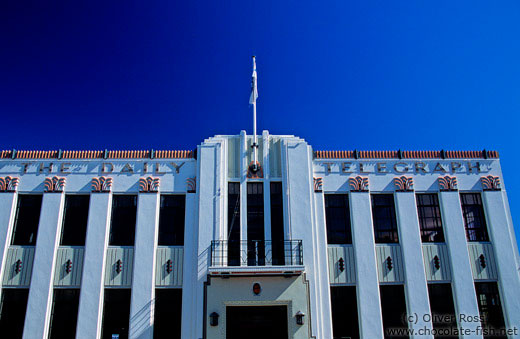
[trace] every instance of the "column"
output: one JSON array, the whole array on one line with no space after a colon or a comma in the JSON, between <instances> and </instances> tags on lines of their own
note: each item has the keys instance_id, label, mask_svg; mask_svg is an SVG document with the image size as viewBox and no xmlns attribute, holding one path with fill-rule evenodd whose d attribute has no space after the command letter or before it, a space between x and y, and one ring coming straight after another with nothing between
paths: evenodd
<instances>
[{"instance_id":1,"label":"column","mask_svg":"<svg viewBox=\"0 0 520 339\"><path fill-rule=\"evenodd\" d=\"M247 184L247 173L249 165L247 161L247 155L249 151L247 145L247 136L245 131L241 131L240 138L240 149L241 157L240 186L240 266L247 266L248 262L247 253Z\"/></svg>"},{"instance_id":2,"label":"column","mask_svg":"<svg viewBox=\"0 0 520 339\"><path fill-rule=\"evenodd\" d=\"M417 316L416 322L409 322L409 327L416 330L427 328L430 332L433 329L431 321L424 321L423 315L430 314L430 310L427 283L423 259L421 237L414 191L410 192L396 192L395 197L399 231L399 237L403 258L405 278L405 290L407 305L407 314L410 316ZM433 338L433 335L416 335L411 338Z\"/></svg>"},{"instance_id":3,"label":"column","mask_svg":"<svg viewBox=\"0 0 520 339\"><path fill-rule=\"evenodd\" d=\"M153 311L154 307L153 302L155 294L155 266L157 243L159 212L159 201L160 195L157 193L139 193L138 202L134 248L134 264L132 280L129 334L130 339L153 339Z\"/></svg>"},{"instance_id":4,"label":"column","mask_svg":"<svg viewBox=\"0 0 520 339\"><path fill-rule=\"evenodd\" d=\"M330 315L330 286L328 280L327 249L325 229L324 224L316 222L316 216L313 186L312 152L309 146L303 140L295 138L287 141L284 146L287 150L287 185L289 192L289 209L291 233L302 240L303 246L303 262L306 272L306 277L309 282L311 314L309 318L312 323L312 336L319 338L331 338Z\"/></svg>"},{"instance_id":5,"label":"column","mask_svg":"<svg viewBox=\"0 0 520 339\"><path fill-rule=\"evenodd\" d=\"M352 235L356 266L356 280L358 311L360 333L360 337L365 338L383 338L383 328L380 295L379 294L379 287L372 220L370 194L361 192L351 192L350 197L350 206L352 225Z\"/></svg>"},{"instance_id":6,"label":"column","mask_svg":"<svg viewBox=\"0 0 520 339\"><path fill-rule=\"evenodd\" d=\"M78 318L76 334L76 339L92 339L99 338L101 333L104 287L104 271L109 229L110 218L112 203L112 193L93 193L90 197L90 203L86 239L82 281L78 313Z\"/></svg>"},{"instance_id":7,"label":"column","mask_svg":"<svg viewBox=\"0 0 520 339\"><path fill-rule=\"evenodd\" d=\"M64 201L64 193L45 193L43 197L39 224L36 242L34 262L27 307L23 339L44 338L48 337L50 313L52 305L52 299L55 255L62 218Z\"/></svg>"},{"instance_id":8,"label":"column","mask_svg":"<svg viewBox=\"0 0 520 339\"><path fill-rule=\"evenodd\" d=\"M490 238L493 245L498 272L498 283L500 290L500 298L502 303L506 328L514 328L520 326L520 300L518 297L518 291L520 288L520 280L517 265L514 265L516 262L514 242L516 242L514 235L510 236L508 220L506 213L502 191L486 191L482 193Z\"/></svg>"},{"instance_id":9,"label":"column","mask_svg":"<svg viewBox=\"0 0 520 339\"><path fill-rule=\"evenodd\" d=\"M464 224L460 200L458 192L447 192L440 192L440 202L443 219L445 236L450 258L452 273L452 286L455 308L456 312L460 318L461 314L467 317L479 316L479 312L478 307L468 251ZM460 322L458 318L458 326L472 331L476 334L476 328L480 326L480 322ZM482 336L472 335L461 335L461 338L482 338Z\"/></svg>"},{"instance_id":10,"label":"column","mask_svg":"<svg viewBox=\"0 0 520 339\"><path fill-rule=\"evenodd\" d=\"M4 271L6 268L4 264L4 257L8 247L11 238L9 233L12 232L12 224L15 216L16 210L16 201L17 201L15 193L0 193L0 266L1 268L0 273L0 277L3 277ZM1 288L0 290L0 298L1 296Z\"/></svg>"},{"instance_id":11,"label":"column","mask_svg":"<svg viewBox=\"0 0 520 339\"><path fill-rule=\"evenodd\" d=\"M196 335L196 318L202 318L202 309L197 309L197 298L194 297L199 289L197 287L197 272L198 258L197 260L198 238L197 209L197 197L195 193L186 193L185 216L185 228L184 251L183 276L182 297L182 312L181 339L187 339L198 338Z\"/></svg>"},{"instance_id":12,"label":"column","mask_svg":"<svg viewBox=\"0 0 520 339\"><path fill-rule=\"evenodd\" d=\"M271 216L270 193L270 180L269 157L269 135L268 131L264 130L262 134L263 152L261 156L262 161L260 161L263 169L264 178L263 182L264 220L264 236L265 242L266 266L272 265L272 242Z\"/></svg>"}]
</instances>

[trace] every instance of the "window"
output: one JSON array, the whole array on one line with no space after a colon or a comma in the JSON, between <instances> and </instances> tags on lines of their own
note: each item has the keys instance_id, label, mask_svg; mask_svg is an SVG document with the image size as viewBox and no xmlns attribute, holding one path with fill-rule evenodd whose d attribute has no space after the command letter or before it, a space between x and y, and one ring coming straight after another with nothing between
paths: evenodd
<instances>
[{"instance_id":1,"label":"window","mask_svg":"<svg viewBox=\"0 0 520 339\"><path fill-rule=\"evenodd\" d=\"M181 339L182 300L182 289L156 289L155 294L154 326L154 333L153 337L157 339L163 338L176 339Z\"/></svg>"},{"instance_id":2,"label":"window","mask_svg":"<svg viewBox=\"0 0 520 339\"><path fill-rule=\"evenodd\" d=\"M12 245L30 245L34 246L36 242L40 214L42 202L42 195L19 195L18 198L16 217L14 225L14 229Z\"/></svg>"},{"instance_id":3,"label":"window","mask_svg":"<svg viewBox=\"0 0 520 339\"><path fill-rule=\"evenodd\" d=\"M3 289L0 308L0 332L4 338L22 338L23 331L29 290L27 289L20 289Z\"/></svg>"},{"instance_id":4,"label":"window","mask_svg":"<svg viewBox=\"0 0 520 339\"><path fill-rule=\"evenodd\" d=\"M466 236L468 241L487 241L489 240L487 231L485 218L482 203L481 197L479 193L461 193L461 198L462 208L464 219L465 224Z\"/></svg>"},{"instance_id":5,"label":"window","mask_svg":"<svg viewBox=\"0 0 520 339\"><path fill-rule=\"evenodd\" d=\"M79 289L55 289L54 291L53 304L51 316L50 335L49 339L71 338L75 338L79 301Z\"/></svg>"},{"instance_id":6,"label":"window","mask_svg":"<svg viewBox=\"0 0 520 339\"><path fill-rule=\"evenodd\" d=\"M437 194L417 194L416 198L421 236L422 242L445 242L442 226L442 222L438 198Z\"/></svg>"},{"instance_id":7,"label":"window","mask_svg":"<svg viewBox=\"0 0 520 339\"><path fill-rule=\"evenodd\" d=\"M228 185L228 255L228 266L240 266L240 183L234 182L229 182Z\"/></svg>"},{"instance_id":8,"label":"window","mask_svg":"<svg viewBox=\"0 0 520 339\"><path fill-rule=\"evenodd\" d=\"M394 203L394 198L392 194L374 194L372 197L372 209L375 238L375 243L399 243Z\"/></svg>"},{"instance_id":9,"label":"window","mask_svg":"<svg viewBox=\"0 0 520 339\"><path fill-rule=\"evenodd\" d=\"M136 219L137 205L137 195L113 195L112 218L109 245L118 246L133 246L134 244Z\"/></svg>"},{"instance_id":10,"label":"window","mask_svg":"<svg viewBox=\"0 0 520 339\"><path fill-rule=\"evenodd\" d=\"M65 199L65 206L63 226L60 245L69 246L85 246L85 241L88 219L89 201L89 195L67 195Z\"/></svg>"},{"instance_id":11,"label":"window","mask_svg":"<svg viewBox=\"0 0 520 339\"><path fill-rule=\"evenodd\" d=\"M103 316L102 335L101 339L112 339L114 334L118 334L120 339L128 339L130 310L131 289L105 289L104 302Z\"/></svg>"},{"instance_id":12,"label":"window","mask_svg":"<svg viewBox=\"0 0 520 339\"><path fill-rule=\"evenodd\" d=\"M447 283L437 283L433 284L428 284L428 291L433 329L441 333L450 333L448 329L453 329L457 328L457 318L455 312L452 293L451 284ZM437 337L435 338L455 339L459 336L446 336Z\"/></svg>"},{"instance_id":13,"label":"window","mask_svg":"<svg viewBox=\"0 0 520 339\"><path fill-rule=\"evenodd\" d=\"M180 246L184 245L184 232L185 210L185 195L161 195L160 206L159 229L158 245L171 246Z\"/></svg>"},{"instance_id":14,"label":"window","mask_svg":"<svg viewBox=\"0 0 520 339\"><path fill-rule=\"evenodd\" d=\"M247 226L248 266L265 265L265 246L264 242L265 238L264 231L264 212L263 189L263 182L249 182L247 185Z\"/></svg>"},{"instance_id":15,"label":"window","mask_svg":"<svg viewBox=\"0 0 520 339\"><path fill-rule=\"evenodd\" d=\"M406 313L406 305L403 285L381 285L380 287L383 324L385 338L395 338L395 336L389 335L389 329L402 329L403 331L408 328L408 324L404 322L404 316ZM399 336L399 338L408 338L408 334L407 335Z\"/></svg>"},{"instance_id":16,"label":"window","mask_svg":"<svg viewBox=\"0 0 520 339\"><path fill-rule=\"evenodd\" d=\"M342 286L340 287L331 287L331 305L332 313L333 335L334 338L346 338L359 339L358 314L357 307L356 286Z\"/></svg>"},{"instance_id":17,"label":"window","mask_svg":"<svg viewBox=\"0 0 520 339\"><path fill-rule=\"evenodd\" d=\"M283 204L283 197L282 182L270 182L270 195L271 217L271 227L272 249L272 265L285 265L284 247L284 227Z\"/></svg>"},{"instance_id":18,"label":"window","mask_svg":"<svg viewBox=\"0 0 520 339\"><path fill-rule=\"evenodd\" d=\"M326 216L327 238L328 244L351 244L352 242L350 216L348 195L342 194L327 194L325 197L325 212Z\"/></svg>"},{"instance_id":19,"label":"window","mask_svg":"<svg viewBox=\"0 0 520 339\"><path fill-rule=\"evenodd\" d=\"M507 335L505 335L505 324L497 284L496 282L476 282L475 285L480 316L483 320L482 323L482 327L488 330L488 335L484 335L484 338L502 338L507 339Z\"/></svg>"}]
</instances>

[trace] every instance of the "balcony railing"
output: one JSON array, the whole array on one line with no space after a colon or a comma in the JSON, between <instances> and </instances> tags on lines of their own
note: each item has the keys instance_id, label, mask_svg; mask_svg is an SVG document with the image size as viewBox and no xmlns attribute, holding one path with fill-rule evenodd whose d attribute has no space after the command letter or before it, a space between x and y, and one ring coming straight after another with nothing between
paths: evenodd
<instances>
[{"instance_id":1,"label":"balcony railing","mask_svg":"<svg viewBox=\"0 0 520 339\"><path fill-rule=\"evenodd\" d=\"M261 240L236 241L232 240L217 240L211 242L211 256L210 261L212 267L243 266L303 266L303 253L302 240L269 241Z\"/></svg>"}]
</instances>

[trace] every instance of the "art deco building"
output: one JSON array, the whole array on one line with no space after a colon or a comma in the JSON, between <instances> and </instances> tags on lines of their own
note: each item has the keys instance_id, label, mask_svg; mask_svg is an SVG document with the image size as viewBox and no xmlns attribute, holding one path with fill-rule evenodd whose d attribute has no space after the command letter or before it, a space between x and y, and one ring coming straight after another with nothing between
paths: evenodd
<instances>
[{"instance_id":1,"label":"art deco building","mask_svg":"<svg viewBox=\"0 0 520 339\"><path fill-rule=\"evenodd\" d=\"M465 338L484 338L493 335L518 339L520 322L520 263L498 155L495 151L316 151L302 138L264 133L258 138L258 163L254 162L251 150L252 137L245 134L208 138L193 151L3 151L0 155L0 235L1 291L0 334L1 338L110 338L180 338L184 339L251 338L315 338L319 339L396 337L399 331L408 331L409 338L434 338L434 334Z\"/></svg>"}]
</instances>

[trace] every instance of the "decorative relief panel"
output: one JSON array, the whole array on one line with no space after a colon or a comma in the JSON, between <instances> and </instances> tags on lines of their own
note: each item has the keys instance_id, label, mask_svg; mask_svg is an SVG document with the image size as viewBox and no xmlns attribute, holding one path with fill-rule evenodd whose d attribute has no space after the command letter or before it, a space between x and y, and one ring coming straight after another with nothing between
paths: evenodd
<instances>
[{"instance_id":1,"label":"decorative relief panel","mask_svg":"<svg viewBox=\"0 0 520 339\"><path fill-rule=\"evenodd\" d=\"M44 191L49 193L54 192L63 192L66 182L66 177L61 177L55 176L51 178L46 178L44 181Z\"/></svg>"},{"instance_id":2,"label":"decorative relief panel","mask_svg":"<svg viewBox=\"0 0 520 339\"><path fill-rule=\"evenodd\" d=\"M314 191L317 192L322 192L322 189L323 181L321 177L316 178L315 176L314 181Z\"/></svg>"},{"instance_id":3,"label":"decorative relief panel","mask_svg":"<svg viewBox=\"0 0 520 339\"><path fill-rule=\"evenodd\" d=\"M486 191L501 190L501 185L500 178L497 176L488 175L490 176L485 177L481 177L482 188Z\"/></svg>"},{"instance_id":4,"label":"decorative relief panel","mask_svg":"<svg viewBox=\"0 0 520 339\"><path fill-rule=\"evenodd\" d=\"M187 188L187 192L190 193L196 193L196 177L191 177L193 178L187 178L186 180Z\"/></svg>"},{"instance_id":5,"label":"decorative relief panel","mask_svg":"<svg viewBox=\"0 0 520 339\"><path fill-rule=\"evenodd\" d=\"M139 192L144 193L153 193L158 192L160 184L160 178L147 177L145 178L140 178L139 181Z\"/></svg>"},{"instance_id":6,"label":"decorative relief panel","mask_svg":"<svg viewBox=\"0 0 520 339\"><path fill-rule=\"evenodd\" d=\"M99 193L110 192L112 187L112 178L103 176L98 178L96 177L92 179L92 185L91 183L92 192Z\"/></svg>"},{"instance_id":7,"label":"decorative relief panel","mask_svg":"<svg viewBox=\"0 0 520 339\"><path fill-rule=\"evenodd\" d=\"M414 184L413 179L412 177L400 176L402 177L398 177L394 178L394 183L396 191L407 192L413 191L414 189Z\"/></svg>"},{"instance_id":8,"label":"decorative relief panel","mask_svg":"<svg viewBox=\"0 0 520 339\"><path fill-rule=\"evenodd\" d=\"M15 177L7 176L5 177L0 177L0 192L15 192L19 183L19 178Z\"/></svg>"},{"instance_id":9,"label":"decorative relief panel","mask_svg":"<svg viewBox=\"0 0 520 339\"><path fill-rule=\"evenodd\" d=\"M256 162L256 166L254 166L254 161L251 161L251 162L248 167L247 178L252 179L259 179L263 178L263 169L259 162Z\"/></svg>"},{"instance_id":10,"label":"decorative relief panel","mask_svg":"<svg viewBox=\"0 0 520 339\"><path fill-rule=\"evenodd\" d=\"M368 177L355 176L357 177L353 177L349 178L349 186L351 191L360 192L368 192L369 188L369 181Z\"/></svg>"},{"instance_id":11,"label":"decorative relief panel","mask_svg":"<svg viewBox=\"0 0 520 339\"><path fill-rule=\"evenodd\" d=\"M439 177L438 179L439 189L442 191L455 191L458 189L458 185L456 177L449 176L445 176L443 177Z\"/></svg>"}]
</instances>

